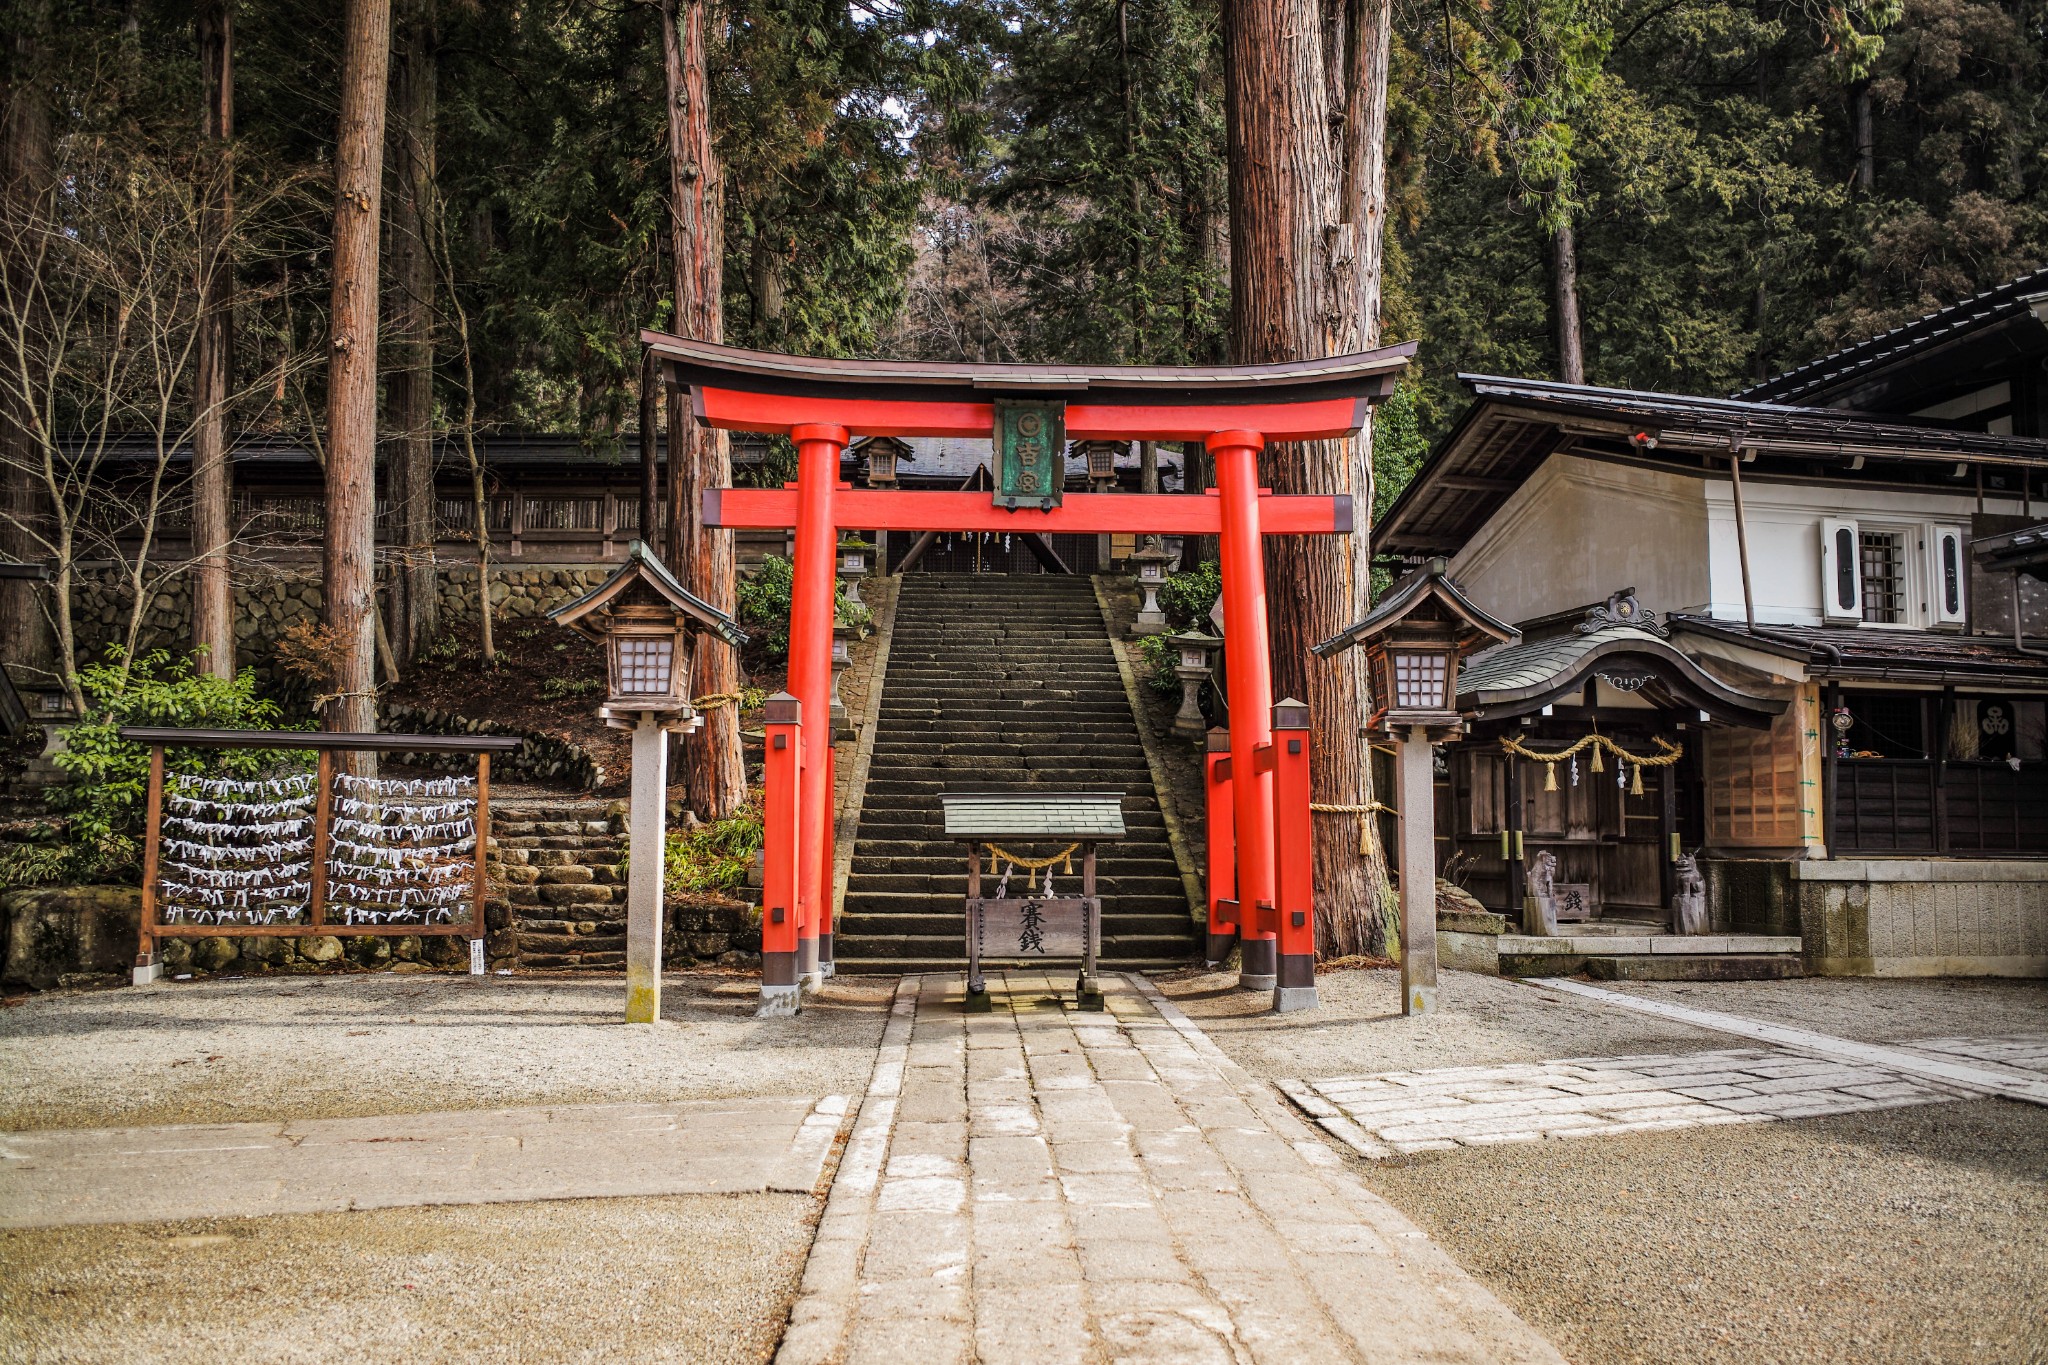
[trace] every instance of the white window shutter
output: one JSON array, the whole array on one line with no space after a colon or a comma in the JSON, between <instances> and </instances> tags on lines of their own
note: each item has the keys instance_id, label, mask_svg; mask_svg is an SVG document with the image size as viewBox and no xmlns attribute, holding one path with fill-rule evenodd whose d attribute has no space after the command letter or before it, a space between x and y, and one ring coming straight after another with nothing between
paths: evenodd
<instances>
[{"instance_id":1,"label":"white window shutter","mask_svg":"<svg viewBox=\"0 0 2048 1365\"><path fill-rule=\"evenodd\" d=\"M1961 528L1952 526L1928 527L1928 619L1931 625L1957 625L1965 623L1969 572L1965 537Z\"/></svg>"},{"instance_id":2,"label":"white window shutter","mask_svg":"<svg viewBox=\"0 0 2048 1365\"><path fill-rule=\"evenodd\" d=\"M1844 519L1823 519L1821 564L1824 619L1830 622L1861 622L1863 611L1858 528L1857 521Z\"/></svg>"}]
</instances>

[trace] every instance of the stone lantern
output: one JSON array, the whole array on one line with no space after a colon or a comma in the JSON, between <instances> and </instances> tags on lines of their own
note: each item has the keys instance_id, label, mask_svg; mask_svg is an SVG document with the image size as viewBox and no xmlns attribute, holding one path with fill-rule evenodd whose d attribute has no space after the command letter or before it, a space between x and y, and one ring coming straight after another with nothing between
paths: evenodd
<instances>
[{"instance_id":1,"label":"stone lantern","mask_svg":"<svg viewBox=\"0 0 2048 1365\"><path fill-rule=\"evenodd\" d=\"M860 581L867 575L870 555L875 546L853 534L838 544L839 558L837 576L845 585L845 599L848 603L864 606L859 594Z\"/></svg>"},{"instance_id":2,"label":"stone lantern","mask_svg":"<svg viewBox=\"0 0 2048 1365\"><path fill-rule=\"evenodd\" d=\"M688 700L692 647L709 634L714 645L738 648L748 638L735 621L687 591L637 539L620 568L592 591L549 612L550 619L603 643L607 657L607 693L599 713L610 727L632 730L631 848L642 851L632 858L629 870L627 944L628 1022L655 1022L660 1014L663 854L665 839L668 733L692 731L703 723Z\"/></svg>"},{"instance_id":3,"label":"stone lantern","mask_svg":"<svg viewBox=\"0 0 2048 1365\"><path fill-rule=\"evenodd\" d=\"M852 724L840 690L842 676L851 664L850 646L857 629L846 622L834 620L831 657L830 719L834 741L854 739L858 735Z\"/></svg>"},{"instance_id":4,"label":"stone lantern","mask_svg":"<svg viewBox=\"0 0 2048 1365\"><path fill-rule=\"evenodd\" d=\"M1457 669L1462 657L1482 647L1519 640L1519 632L1478 609L1447 574L1447 562L1439 557L1403 578L1362 620L1311 649L1324 660L1358 645L1367 651L1372 696L1366 732L1395 741L1397 774L1397 807L1400 813L1403 1014L1424 1014L1436 1009L1436 864L1433 780L1436 744L1454 740L1465 728L1457 704Z\"/></svg>"},{"instance_id":5,"label":"stone lantern","mask_svg":"<svg viewBox=\"0 0 2048 1365\"><path fill-rule=\"evenodd\" d=\"M1200 708L1200 688L1213 677L1212 657L1223 641L1192 628L1188 632L1167 636L1167 642L1178 650L1179 660L1174 670L1182 685L1182 703L1173 721L1174 731L1195 739L1203 738L1208 728Z\"/></svg>"},{"instance_id":6,"label":"stone lantern","mask_svg":"<svg viewBox=\"0 0 2048 1365\"><path fill-rule=\"evenodd\" d=\"M1143 600L1131 633L1136 636L1163 634L1169 626L1157 599L1157 593L1166 581L1166 568L1172 556L1155 541L1149 540L1127 558L1133 567Z\"/></svg>"}]
</instances>

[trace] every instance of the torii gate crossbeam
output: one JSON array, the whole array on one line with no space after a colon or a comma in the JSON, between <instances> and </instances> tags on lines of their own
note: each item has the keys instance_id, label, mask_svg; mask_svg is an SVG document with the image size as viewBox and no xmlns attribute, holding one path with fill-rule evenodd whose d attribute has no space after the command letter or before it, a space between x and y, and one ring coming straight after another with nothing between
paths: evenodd
<instances>
[{"instance_id":1,"label":"torii gate crossbeam","mask_svg":"<svg viewBox=\"0 0 2048 1365\"><path fill-rule=\"evenodd\" d=\"M1232 699L1230 806L1235 845L1234 896L1210 893L1209 957L1217 961L1235 938L1242 950L1242 986L1274 990L1276 1009L1314 1004L1314 926L1303 809L1287 841L1289 867L1276 866L1275 771L1293 802L1307 804L1306 724L1298 704L1283 707L1289 757L1276 752L1261 537L1268 534L1342 534L1352 529L1350 498L1277 496L1258 486L1256 456L1267 442L1351 436L1389 392L1414 350L1413 344L1315 362L1239 367L1051 367L814 359L745 351L649 332L642 335L672 385L688 389L697 418L716 428L787 435L798 448L798 478L783 489L704 489L707 526L795 530L787 702L771 703L768 730L762 1013L794 1013L802 990L832 971L832 840L829 704L836 546L840 529L1216 534L1220 541L1228 682ZM1217 487L1208 496L1074 494L1047 510L999 508L988 494L855 489L839 481L841 457L854 429L871 436L991 435L999 398L1062 402L1071 439L1202 440L1216 459Z\"/></svg>"}]
</instances>

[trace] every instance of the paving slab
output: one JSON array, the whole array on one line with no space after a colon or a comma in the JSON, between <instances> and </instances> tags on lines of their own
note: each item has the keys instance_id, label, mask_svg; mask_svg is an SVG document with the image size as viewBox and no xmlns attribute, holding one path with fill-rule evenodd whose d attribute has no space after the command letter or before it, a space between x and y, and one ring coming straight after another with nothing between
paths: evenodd
<instances>
[{"instance_id":1,"label":"paving slab","mask_svg":"<svg viewBox=\"0 0 2048 1365\"><path fill-rule=\"evenodd\" d=\"M582 1105L363 1118L33 1131L0 1134L0 1227L20 1228L224 1217L252 1217L400 1207L607 1197L813 1191L847 1110L846 1096L823 1096L647 1104Z\"/></svg>"},{"instance_id":2,"label":"paving slab","mask_svg":"<svg viewBox=\"0 0 2048 1365\"><path fill-rule=\"evenodd\" d=\"M778 1359L783 1362L939 1360L1561 1361L1552 1347L1440 1252L1411 1222L1364 1188L1288 1108L1226 1058L1143 978L1105 977L1106 1011L1073 1012L1071 992L1042 975L1019 972L991 978L992 1014L964 1015L960 980L946 976L906 977L883 1041L881 1065L864 1099Z\"/></svg>"}]
</instances>

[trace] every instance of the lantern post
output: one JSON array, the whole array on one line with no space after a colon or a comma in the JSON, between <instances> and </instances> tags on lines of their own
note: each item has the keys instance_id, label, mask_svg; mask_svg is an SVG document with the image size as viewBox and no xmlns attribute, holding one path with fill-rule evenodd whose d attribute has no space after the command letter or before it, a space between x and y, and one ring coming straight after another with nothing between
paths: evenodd
<instances>
[{"instance_id":1,"label":"lantern post","mask_svg":"<svg viewBox=\"0 0 2048 1365\"><path fill-rule=\"evenodd\" d=\"M1311 649L1326 660L1356 645L1365 648L1371 696L1367 734L1392 740L1396 753L1396 797L1399 817L1402 997L1403 1015L1429 1014L1437 1009L1436 874L1433 783L1435 745L1454 741L1465 728L1457 703L1457 671L1461 658L1481 647L1518 640L1520 632L1479 610L1448 575L1446 561L1437 558L1400 581L1364 619Z\"/></svg>"},{"instance_id":2,"label":"lantern post","mask_svg":"<svg viewBox=\"0 0 2048 1365\"><path fill-rule=\"evenodd\" d=\"M607 659L607 693L599 713L607 725L633 733L627 900L627 1023L653 1023L660 1017L668 734L692 732L703 723L688 698L692 643L707 633L735 648L747 638L734 621L688 592L637 539L620 569L591 592L550 612L550 619L602 641Z\"/></svg>"}]
</instances>

